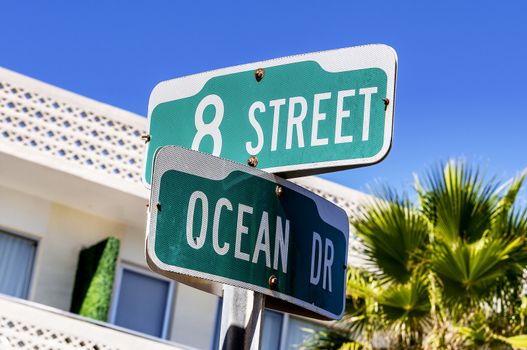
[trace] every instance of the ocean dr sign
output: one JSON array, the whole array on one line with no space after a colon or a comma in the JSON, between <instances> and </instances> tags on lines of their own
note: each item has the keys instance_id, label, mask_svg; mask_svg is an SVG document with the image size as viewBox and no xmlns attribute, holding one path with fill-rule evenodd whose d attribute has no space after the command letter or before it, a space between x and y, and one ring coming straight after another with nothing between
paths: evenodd
<instances>
[{"instance_id":1,"label":"ocean dr sign","mask_svg":"<svg viewBox=\"0 0 527 350\"><path fill-rule=\"evenodd\" d=\"M171 278L201 289L221 294L221 283L229 284L265 294L267 307L318 318L339 319L344 312L348 235L349 226L347 216L343 210L330 202L298 186L262 171L206 154L168 145L160 149L155 157L147 244L147 262L152 269Z\"/></svg>"},{"instance_id":2,"label":"ocean dr sign","mask_svg":"<svg viewBox=\"0 0 527 350\"><path fill-rule=\"evenodd\" d=\"M396 73L396 55L393 49L384 45L370 45L301 55L239 66L162 82L154 88L149 101L149 129L150 139L147 148L144 170L144 180L147 185L151 182L153 155L158 148L167 145L178 145L245 164L251 156L255 156L260 169L287 177L301 176L376 163L383 159L391 147Z\"/></svg>"}]
</instances>

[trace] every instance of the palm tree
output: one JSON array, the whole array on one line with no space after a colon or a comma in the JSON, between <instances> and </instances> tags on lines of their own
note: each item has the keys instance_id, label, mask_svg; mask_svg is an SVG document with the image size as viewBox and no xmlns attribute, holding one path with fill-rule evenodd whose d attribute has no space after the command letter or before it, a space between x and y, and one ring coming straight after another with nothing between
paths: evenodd
<instances>
[{"instance_id":1,"label":"palm tree","mask_svg":"<svg viewBox=\"0 0 527 350\"><path fill-rule=\"evenodd\" d=\"M524 273L527 262L527 212L514 205L526 174L504 184L485 179L478 170L467 166L463 161L451 161L431 170L422 181L416 179L417 204L391 190L385 190L371 201L362 215L352 219L351 223L362 244L367 263L363 266L349 268L348 275L346 316L330 330L316 334L304 348L330 348L337 349L342 346L370 349L381 348L408 349L509 348L506 337L522 334L526 331L524 316L527 312L527 299L522 300ZM327 346L329 338L333 347Z\"/></svg>"}]
</instances>

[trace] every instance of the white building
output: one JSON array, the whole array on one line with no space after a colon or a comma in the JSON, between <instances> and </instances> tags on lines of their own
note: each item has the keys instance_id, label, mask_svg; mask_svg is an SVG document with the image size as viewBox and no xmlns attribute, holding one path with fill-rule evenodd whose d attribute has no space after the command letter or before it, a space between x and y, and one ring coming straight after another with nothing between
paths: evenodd
<instances>
[{"instance_id":1,"label":"white building","mask_svg":"<svg viewBox=\"0 0 527 350\"><path fill-rule=\"evenodd\" d=\"M165 279L148 271L144 255L144 240L149 192L140 181L144 147L141 137L146 131L146 119L141 116L91 100L4 69L0 69L0 349L135 349L214 348L217 335L219 311L217 297ZM79 254L82 249L93 245L109 236L117 237L121 243L108 323L92 321L69 312ZM286 350L303 339L302 327L314 325L309 320L270 311L265 314L263 335L265 348ZM350 214L357 209L356 204L365 195L339 185L317 178L303 178L296 182L341 205ZM125 320L138 320L133 325Z\"/></svg>"}]
</instances>

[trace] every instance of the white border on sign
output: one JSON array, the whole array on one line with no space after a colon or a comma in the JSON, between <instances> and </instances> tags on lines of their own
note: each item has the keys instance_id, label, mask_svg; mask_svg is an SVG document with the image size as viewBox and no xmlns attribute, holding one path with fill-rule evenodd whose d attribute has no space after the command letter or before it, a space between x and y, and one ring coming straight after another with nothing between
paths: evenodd
<instances>
[{"instance_id":1,"label":"white border on sign","mask_svg":"<svg viewBox=\"0 0 527 350\"><path fill-rule=\"evenodd\" d=\"M203 272L179 267L166 264L159 259L155 252L155 244L157 220L157 206L153 203L158 203L161 177L167 171L172 169L213 180L220 180L225 178L234 171L241 171L271 181L308 197L314 201L320 216L322 220L335 227L344 235L346 251L345 258L345 265L347 266L347 253L349 230L349 226L347 214L343 209L321 197L297 185L271 174L230 161L199 152L190 150L177 146L166 146L159 149L155 155L152 189L149 208L149 223L147 227L146 248L147 261L150 267L160 273L175 273L247 289L277 298L306 309L328 318L335 319L340 319L344 312L346 294L343 290L342 312L337 315L314 305L288 295L255 285ZM346 286L346 275L344 271L343 276L343 285ZM212 292L214 287L210 287L203 289Z\"/></svg>"},{"instance_id":2,"label":"white border on sign","mask_svg":"<svg viewBox=\"0 0 527 350\"><path fill-rule=\"evenodd\" d=\"M271 173L294 172L302 170L329 168L341 169L347 167L374 164L382 160L387 154L391 147L395 101L395 91L397 64L397 55L394 49L384 44L374 44L298 55L235 66L160 82L151 92L148 109L148 130L150 130L152 110L159 104L192 96L198 93L211 78L239 72L254 70L258 68L265 68L292 63L307 61L315 61L324 69L329 72L337 72L371 68L381 68L387 75L387 96L390 100L385 112L385 125L383 145L378 153L371 157L319 162L314 163L282 166L262 169ZM150 143L148 143L146 149L143 165L142 179L145 186L150 189L145 177L147 156L149 151Z\"/></svg>"}]
</instances>

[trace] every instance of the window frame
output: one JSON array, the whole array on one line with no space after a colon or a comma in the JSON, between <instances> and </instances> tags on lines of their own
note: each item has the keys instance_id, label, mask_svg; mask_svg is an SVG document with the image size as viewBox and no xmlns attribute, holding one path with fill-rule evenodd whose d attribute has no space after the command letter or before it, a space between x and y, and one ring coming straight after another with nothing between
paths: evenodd
<instances>
[{"instance_id":1,"label":"window frame","mask_svg":"<svg viewBox=\"0 0 527 350\"><path fill-rule=\"evenodd\" d=\"M124 269L152 278L163 281L168 282L169 286L165 306L165 310L163 318L163 325L160 339L169 340L171 326L173 315L173 308L175 300L175 281L169 279L159 275L145 268L126 262L120 261L117 266L112 295L108 321L110 323L117 326L115 323L119 301L119 297L122 283L122 278ZM130 331L146 334L139 331L133 330ZM148 336L157 337L147 334Z\"/></svg>"},{"instance_id":2,"label":"window frame","mask_svg":"<svg viewBox=\"0 0 527 350\"><path fill-rule=\"evenodd\" d=\"M0 233L4 234L9 235L34 242L35 246L34 249L34 253L32 261L31 271L29 275L28 287L27 288L26 297L21 299L25 300L32 301L34 296L35 290L35 284L38 265L40 259L41 243L41 237L28 233L24 232L8 227L0 225Z\"/></svg>"}]
</instances>

